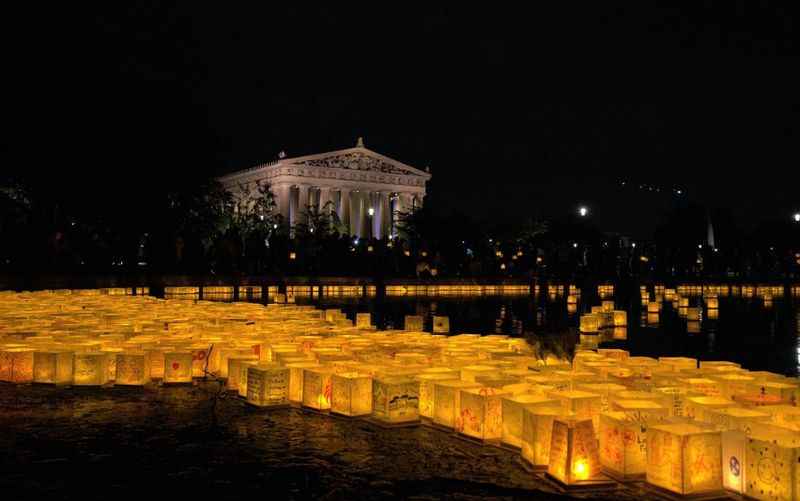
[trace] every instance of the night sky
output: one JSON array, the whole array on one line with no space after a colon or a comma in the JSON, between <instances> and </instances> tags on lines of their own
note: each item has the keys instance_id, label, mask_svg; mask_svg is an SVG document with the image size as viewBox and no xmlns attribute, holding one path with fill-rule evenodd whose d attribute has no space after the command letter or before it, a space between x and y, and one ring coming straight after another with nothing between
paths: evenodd
<instances>
[{"instance_id":1,"label":"night sky","mask_svg":"<svg viewBox=\"0 0 800 501\"><path fill-rule=\"evenodd\" d=\"M349 147L362 135L369 148L420 168L431 166L430 202L443 211L459 211L478 220L519 222L531 216L559 217L586 202L602 229L648 236L661 215L680 200L731 210L744 229L767 219L788 218L800 205L797 185L800 94L792 73L798 66L798 16L765 2L693 2L685 9L642 6L606 9L575 4L561 12L493 10L489 3L467 11L429 6L417 9L382 3L370 9L241 9L224 11L196 2L166 2L158 8L142 3L123 9L50 14L45 22L7 47L28 47L14 56L21 91L9 103L21 156L8 171L47 182L59 197L88 200L97 195L111 205L122 196L146 199L161 188L270 161L282 150L293 156Z\"/></svg>"}]
</instances>

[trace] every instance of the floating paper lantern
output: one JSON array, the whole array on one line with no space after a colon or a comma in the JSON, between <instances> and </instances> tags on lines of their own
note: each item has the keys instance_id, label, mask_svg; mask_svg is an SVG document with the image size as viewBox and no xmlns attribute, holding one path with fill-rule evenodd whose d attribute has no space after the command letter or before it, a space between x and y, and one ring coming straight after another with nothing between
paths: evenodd
<instances>
[{"instance_id":1,"label":"floating paper lantern","mask_svg":"<svg viewBox=\"0 0 800 501\"><path fill-rule=\"evenodd\" d=\"M755 382L755 378L751 376L747 375L731 373L727 373L717 376L711 376L708 378L718 382L719 390L719 395L725 398L735 400L737 395L748 393L750 385Z\"/></svg>"},{"instance_id":2,"label":"floating paper lantern","mask_svg":"<svg viewBox=\"0 0 800 501\"><path fill-rule=\"evenodd\" d=\"M285 406L289 404L288 395L288 389L289 369L273 363L262 363L247 367L247 403L261 407L268 407Z\"/></svg>"},{"instance_id":3,"label":"floating paper lantern","mask_svg":"<svg viewBox=\"0 0 800 501\"><path fill-rule=\"evenodd\" d=\"M372 412L372 378L367 375L356 372L346 372L332 375L332 389L331 412L346 416L358 416L367 415Z\"/></svg>"},{"instance_id":4,"label":"floating paper lantern","mask_svg":"<svg viewBox=\"0 0 800 501\"><path fill-rule=\"evenodd\" d=\"M454 430L467 436L483 440L499 440L502 436L502 406L501 397L509 394L495 389L495 388L483 387L479 388L469 388L460 390L460 411L456 419Z\"/></svg>"},{"instance_id":5,"label":"floating paper lantern","mask_svg":"<svg viewBox=\"0 0 800 501\"><path fill-rule=\"evenodd\" d=\"M332 372L329 368L320 366L320 367L307 368L303 369L302 406L317 410L329 410L331 405L332 391Z\"/></svg>"},{"instance_id":6,"label":"floating paper lantern","mask_svg":"<svg viewBox=\"0 0 800 501\"><path fill-rule=\"evenodd\" d=\"M239 371L237 392L238 396L247 399L247 393L248 371L250 367L258 364L258 361L250 361L246 360L242 361L238 364L238 371Z\"/></svg>"},{"instance_id":7,"label":"floating paper lantern","mask_svg":"<svg viewBox=\"0 0 800 501\"><path fill-rule=\"evenodd\" d=\"M170 384L192 383L192 374L193 354L189 351L182 351L178 352L164 352L164 370L163 383Z\"/></svg>"},{"instance_id":8,"label":"floating paper lantern","mask_svg":"<svg viewBox=\"0 0 800 501\"><path fill-rule=\"evenodd\" d=\"M599 425L599 414L602 407L601 396L596 394L578 390L551 391L548 396L560 402L565 413L572 414L578 418L587 419L591 419Z\"/></svg>"},{"instance_id":9,"label":"floating paper lantern","mask_svg":"<svg viewBox=\"0 0 800 501\"><path fill-rule=\"evenodd\" d=\"M746 463L745 489L744 494L748 497L761 500L795 500L800 496L800 473L797 468L800 463L800 445L795 434L778 432L774 428L754 430L752 435L746 439L745 459Z\"/></svg>"},{"instance_id":10,"label":"floating paper lantern","mask_svg":"<svg viewBox=\"0 0 800 501\"><path fill-rule=\"evenodd\" d=\"M538 467L546 466L548 463L554 418L565 416L563 410L560 406L545 406L539 407L523 408L523 424L520 439L522 457L533 466Z\"/></svg>"},{"instance_id":11,"label":"floating paper lantern","mask_svg":"<svg viewBox=\"0 0 800 501\"><path fill-rule=\"evenodd\" d=\"M356 313L356 327L360 329L373 329L374 327L371 322L371 313Z\"/></svg>"},{"instance_id":12,"label":"floating paper lantern","mask_svg":"<svg viewBox=\"0 0 800 501\"><path fill-rule=\"evenodd\" d=\"M407 331L413 331L420 332L424 330L423 320L423 316L413 315L406 315L404 319L404 329Z\"/></svg>"},{"instance_id":13,"label":"floating paper lantern","mask_svg":"<svg viewBox=\"0 0 800 501\"><path fill-rule=\"evenodd\" d=\"M502 435L501 439L503 443L516 447L521 447L521 439L523 424L523 412L524 408L551 407L558 405L557 401L546 397L533 394L522 394L520 395L505 395L501 397L502 417Z\"/></svg>"},{"instance_id":14,"label":"floating paper lantern","mask_svg":"<svg viewBox=\"0 0 800 501\"><path fill-rule=\"evenodd\" d=\"M669 409L657 402L649 400L643 400L614 400L612 404L613 411L624 414L627 419L638 422L647 422L668 417L669 413Z\"/></svg>"},{"instance_id":15,"label":"floating paper lantern","mask_svg":"<svg viewBox=\"0 0 800 501\"><path fill-rule=\"evenodd\" d=\"M660 303L656 302L648 302L647 307L647 313L650 314L658 314L660 311Z\"/></svg>"},{"instance_id":16,"label":"floating paper lantern","mask_svg":"<svg viewBox=\"0 0 800 501\"><path fill-rule=\"evenodd\" d=\"M419 421L419 383L411 378L399 376L375 377L372 387L372 395L373 403L372 418L390 424L399 424Z\"/></svg>"},{"instance_id":17,"label":"floating paper lantern","mask_svg":"<svg viewBox=\"0 0 800 501\"><path fill-rule=\"evenodd\" d=\"M750 436L752 430L765 423L768 423L773 419L768 410L762 411L748 408L730 407L710 409L704 410L704 421L717 425L724 430L739 430Z\"/></svg>"},{"instance_id":18,"label":"floating paper lantern","mask_svg":"<svg viewBox=\"0 0 800 501\"><path fill-rule=\"evenodd\" d=\"M581 332L587 332L591 333L598 332L600 328L600 317L595 314L585 314L580 317L580 328L579 326Z\"/></svg>"},{"instance_id":19,"label":"floating paper lantern","mask_svg":"<svg viewBox=\"0 0 800 501\"><path fill-rule=\"evenodd\" d=\"M459 380L443 381L434 383L434 406L433 421L438 425L450 428L454 428L456 424L456 419L460 414L460 390L470 388L480 388L479 384L471 382Z\"/></svg>"},{"instance_id":20,"label":"floating paper lantern","mask_svg":"<svg viewBox=\"0 0 800 501\"><path fill-rule=\"evenodd\" d=\"M698 367L698 363L697 359L684 357L659 357L658 359L659 365L670 367L673 371L678 371L686 369L693 370Z\"/></svg>"},{"instance_id":21,"label":"floating paper lantern","mask_svg":"<svg viewBox=\"0 0 800 501\"><path fill-rule=\"evenodd\" d=\"M647 431L647 467L646 478L648 483L681 495L716 493L722 489L721 454L721 434L710 427L696 424L672 423L650 425Z\"/></svg>"},{"instance_id":22,"label":"floating paper lantern","mask_svg":"<svg viewBox=\"0 0 800 501\"><path fill-rule=\"evenodd\" d=\"M449 317L445 316L433 316L433 333L447 333L450 331L449 322Z\"/></svg>"},{"instance_id":23,"label":"floating paper lantern","mask_svg":"<svg viewBox=\"0 0 800 501\"><path fill-rule=\"evenodd\" d=\"M796 404L796 394L798 390L798 386L794 384L785 383L774 381L765 381L761 382L753 382L748 385L749 393L754 394L768 395L777 397L780 401L794 405Z\"/></svg>"},{"instance_id":24,"label":"floating paper lantern","mask_svg":"<svg viewBox=\"0 0 800 501\"><path fill-rule=\"evenodd\" d=\"M701 421L706 421L706 413L711 410L723 409L724 408L736 406L736 403L728 399L717 396L697 396L695 397L689 397L686 401L685 408L687 417Z\"/></svg>"},{"instance_id":25,"label":"floating paper lantern","mask_svg":"<svg viewBox=\"0 0 800 501\"><path fill-rule=\"evenodd\" d=\"M226 388L231 391L238 391L240 378L241 378L241 367L243 362L257 363L259 358L255 355L249 355L247 356L236 356L228 357L227 362L227 373Z\"/></svg>"},{"instance_id":26,"label":"floating paper lantern","mask_svg":"<svg viewBox=\"0 0 800 501\"><path fill-rule=\"evenodd\" d=\"M141 386L150 382L150 362L146 352L124 352L116 355L116 366L115 385Z\"/></svg>"},{"instance_id":27,"label":"floating paper lantern","mask_svg":"<svg viewBox=\"0 0 800 501\"><path fill-rule=\"evenodd\" d=\"M627 326L627 312L625 311L616 310L612 312L613 314L613 323L614 327L622 327Z\"/></svg>"},{"instance_id":28,"label":"floating paper lantern","mask_svg":"<svg viewBox=\"0 0 800 501\"><path fill-rule=\"evenodd\" d=\"M78 352L74 354L73 371L73 384L77 386L99 386L109 382L108 371L108 354L99 352Z\"/></svg>"},{"instance_id":29,"label":"floating paper lantern","mask_svg":"<svg viewBox=\"0 0 800 501\"><path fill-rule=\"evenodd\" d=\"M553 422L549 459L547 472L549 476L566 485L579 484L585 481L598 478L600 471L600 464L596 441L591 419L569 418L556 418Z\"/></svg>"},{"instance_id":30,"label":"floating paper lantern","mask_svg":"<svg viewBox=\"0 0 800 501\"><path fill-rule=\"evenodd\" d=\"M600 426L598 434L599 440L600 462L605 471L614 477L626 480L643 477L646 473L647 457L647 421L641 421L632 419L626 414L622 412L608 412L600 415Z\"/></svg>"},{"instance_id":31,"label":"floating paper lantern","mask_svg":"<svg viewBox=\"0 0 800 501\"><path fill-rule=\"evenodd\" d=\"M28 383L33 382L34 351L29 348L19 348L13 347L0 350L0 381L15 383Z\"/></svg>"},{"instance_id":32,"label":"floating paper lantern","mask_svg":"<svg viewBox=\"0 0 800 501\"><path fill-rule=\"evenodd\" d=\"M73 375L73 353L66 351L37 351L34 353L33 368L33 380L36 383L51 384L71 384Z\"/></svg>"},{"instance_id":33,"label":"floating paper lantern","mask_svg":"<svg viewBox=\"0 0 800 501\"><path fill-rule=\"evenodd\" d=\"M479 375L493 375L497 373L497 368L493 366L487 365L469 365L461 368L461 379L468 382L476 382L475 378Z\"/></svg>"}]
</instances>

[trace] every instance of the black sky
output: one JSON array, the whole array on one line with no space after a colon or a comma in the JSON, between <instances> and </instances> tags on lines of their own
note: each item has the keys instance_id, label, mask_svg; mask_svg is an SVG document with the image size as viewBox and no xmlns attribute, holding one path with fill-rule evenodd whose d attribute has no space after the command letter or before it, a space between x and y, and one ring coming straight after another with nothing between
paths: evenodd
<instances>
[{"instance_id":1,"label":"black sky","mask_svg":"<svg viewBox=\"0 0 800 501\"><path fill-rule=\"evenodd\" d=\"M531 215L557 217L585 201L604 229L647 234L660 213L676 202L675 188L687 199L731 210L745 228L765 219L786 217L800 206L797 184L800 101L796 84L798 17L778 4L762 2L693 2L687 7L660 7L640 2L614 8L562 5L564 11L514 10L488 5L468 10L386 4L369 8L275 9L261 5L229 9L200 2L134 3L129 6L24 19L38 24L11 41L20 89L9 102L22 156L8 170L46 180L64 197L84 197L87 192L149 194L183 179L215 175L276 158L280 150L296 155L349 147L362 135L370 148L432 172L431 196L442 210L459 210L477 219L520 221Z\"/></svg>"}]
</instances>

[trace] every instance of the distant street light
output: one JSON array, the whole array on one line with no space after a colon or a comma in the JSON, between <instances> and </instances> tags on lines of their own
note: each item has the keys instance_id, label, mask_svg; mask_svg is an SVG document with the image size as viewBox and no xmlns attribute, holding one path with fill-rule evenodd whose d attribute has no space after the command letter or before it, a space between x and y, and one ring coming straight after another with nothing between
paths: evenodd
<instances>
[{"instance_id":1,"label":"distant street light","mask_svg":"<svg viewBox=\"0 0 800 501\"><path fill-rule=\"evenodd\" d=\"M581 206L578 210L579 214L581 217L585 217L587 216L589 211L587 207L585 206Z\"/></svg>"},{"instance_id":2,"label":"distant street light","mask_svg":"<svg viewBox=\"0 0 800 501\"><path fill-rule=\"evenodd\" d=\"M796 222L800 223L800 212L798 212L793 215L793 220Z\"/></svg>"},{"instance_id":3,"label":"distant street light","mask_svg":"<svg viewBox=\"0 0 800 501\"><path fill-rule=\"evenodd\" d=\"M370 216L374 216L375 211L373 207L369 207L371 208L368 208L368 215Z\"/></svg>"}]
</instances>

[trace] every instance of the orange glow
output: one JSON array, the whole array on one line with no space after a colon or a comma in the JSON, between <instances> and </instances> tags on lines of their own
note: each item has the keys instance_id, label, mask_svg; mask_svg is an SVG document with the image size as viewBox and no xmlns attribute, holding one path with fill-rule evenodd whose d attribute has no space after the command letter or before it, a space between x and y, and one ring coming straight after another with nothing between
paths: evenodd
<instances>
[{"instance_id":1,"label":"orange glow","mask_svg":"<svg viewBox=\"0 0 800 501\"><path fill-rule=\"evenodd\" d=\"M589 469L587 463L585 459L576 460L573 466L573 474L577 480L584 480L588 478L589 473Z\"/></svg>"}]
</instances>

